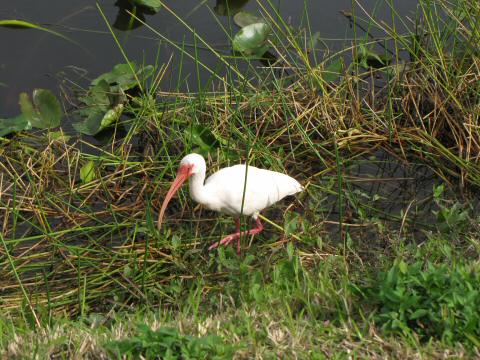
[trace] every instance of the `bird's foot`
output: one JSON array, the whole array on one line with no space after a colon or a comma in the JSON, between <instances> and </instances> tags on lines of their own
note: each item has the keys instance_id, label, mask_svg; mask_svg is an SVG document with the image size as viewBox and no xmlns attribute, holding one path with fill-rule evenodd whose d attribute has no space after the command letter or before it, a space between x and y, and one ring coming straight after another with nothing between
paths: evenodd
<instances>
[{"instance_id":1,"label":"bird's foot","mask_svg":"<svg viewBox=\"0 0 480 360\"><path fill-rule=\"evenodd\" d=\"M212 250L217 248L220 246L226 246L228 245L235 240L239 238L240 234L235 233L227 236L221 240L212 244L208 249L208 250ZM238 253L238 248L237 251Z\"/></svg>"}]
</instances>

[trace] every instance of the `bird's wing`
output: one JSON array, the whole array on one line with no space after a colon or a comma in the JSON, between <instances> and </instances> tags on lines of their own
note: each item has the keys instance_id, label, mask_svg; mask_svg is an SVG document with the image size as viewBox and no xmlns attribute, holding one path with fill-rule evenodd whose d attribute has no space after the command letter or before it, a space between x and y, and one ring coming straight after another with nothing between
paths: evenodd
<instances>
[{"instance_id":1,"label":"bird's wing","mask_svg":"<svg viewBox=\"0 0 480 360\"><path fill-rule=\"evenodd\" d=\"M245 173L246 169L245 165L238 165L221 169L206 180L205 184L214 192L218 202L217 209L230 214L238 214L253 215L257 213L288 195L292 195L303 190L302 186L294 179L284 174L249 166L247 176L247 185L245 189Z\"/></svg>"}]
</instances>

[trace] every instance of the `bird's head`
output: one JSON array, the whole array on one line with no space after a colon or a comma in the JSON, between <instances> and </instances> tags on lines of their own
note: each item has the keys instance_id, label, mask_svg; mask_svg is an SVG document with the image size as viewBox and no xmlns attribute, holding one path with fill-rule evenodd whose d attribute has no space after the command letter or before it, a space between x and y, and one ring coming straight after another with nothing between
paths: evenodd
<instances>
[{"instance_id":1,"label":"bird's head","mask_svg":"<svg viewBox=\"0 0 480 360\"><path fill-rule=\"evenodd\" d=\"M206 164L204 159L200 154L192 153L182 158L178 169L177 176L182 172L187 172L190 174L189 176L199 173L206 172Z\"/></svg>"},{"instance_id":2,"label":"bird's head","mask_svg":"<svg viewBox=\"0 0 480 360\"><path fill-rule=\"evenodd\" d=\"M206 164L204 159L200 154L191 153L193 154L186 155L181 161L178 169L176 178L175 178L170 187L169 191L168 191L162 204L157 223L157 227L160 229L165 210L169 202L173 196L187 179L193 175L201 173L205 173L206 169Z\"/></svg>"}]
</instances>

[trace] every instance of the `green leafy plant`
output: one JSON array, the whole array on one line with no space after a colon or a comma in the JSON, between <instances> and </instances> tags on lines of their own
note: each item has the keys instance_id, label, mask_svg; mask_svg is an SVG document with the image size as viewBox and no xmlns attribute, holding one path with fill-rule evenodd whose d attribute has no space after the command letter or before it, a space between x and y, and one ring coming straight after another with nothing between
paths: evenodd
<instances>
[{"instance_id":1,"label":"green leafy plant","mask_svg":"<svg viewBox=\"0 0 480 360\"><path fill-rule=\"evenodd\" d=\"M242 28L233 38L232 43L233 50L242 54L245 56L257 58L262 57L270 47L268 43L269 36L271 35L271 29L270 25L264 22L256 22L248 25Z\"/></svg>"},{"instance_id":2,"label":"green leafy plant","mask_svg":"<svg viewBox=\"0 0 480 360\"><path fill-rule=\"evenodd\" d=\"M103 74L92 80L90 88L87 93L79 98L83 105L76 113L83 119L72 124L78 132L88 135L95 135L118 121L124 110L124 104L128 101L125 92L139 86L139 81L145 80L153 74L153 66L138 67L134 62L115 65L111 71Z\"/></svg>"},{"instance_id":3,"label":"green leafy plant","mask_svg":"<svg viewBox=\"0 0 480 360\"><path fill-rule=\"evenodd\" d=\"M18 116L13 118L4 119L0 119L0 136L2 137L11 133L18 132L25 130L27 130L31 128L27 119L24 115L22 115L22 114Z\"/></svg>"},{"instance_id":4,"label":"green leafy plant","mask_svg":"<svg viewBox=\"0 0 480 360\"><path fill-rule=\"evenodd\" d=\"M58 100L50 90L42 89L35 89L32 94L32 101L27 93L20 93L19 102L21 110L21 114L16 117L8 119L0 119L0 136L4 136L10 133L24 130L28 130L33 127L41 129L48 129L58 127L60 123L63 113L61 106Z\"/></svg>"},{"instance_id":5,"label":"green leafy plant","mask_svg":"<svg viewBox=\"0 0 480 360\"><path fill-rule=\"evenodd\" d=\"M232 358L235 351L234 345L224 344L220 337L211 335L200 337L179 334L178 329L163 327L154 331L144 324L138 326L137 332L137 336L127 339L110 342L106 346L110 353L120 358L128 357L152 359L223 359Z\"/></svg>"},{"instance_id":6,"label":"green leafy plant","mask_svg":"<svg viewBox=\"0 0 480 360\"><path fill-rule=\"evenodd\" d=\"M467 210L457 201L450 203L442 197L444 190L444 184L434 187L433 194L434 200L439 209L432 212L437 216L436 226L440 233L447 235L460 232L467 227L469 219Z\"/></svg>"},{"instance_id":7,"label":"green leafy plant","mask_svg":"<svg viewBox=\"0 0 480 360\"><path fill-rule=\"evenodd\" d=\"M252 24L259 23L266 23L264 19L245 11L240 11L234 15L233 18L235 24L242 28Z\"/></svg>"},{"instance_id":8,"label":"green leafy plant","mask_svg":"<svg viewBox=\"0 0 480 360\"><path fill-rule=\"evenodd\" d=\"M458 342L463 342L480 345L480 285L480 275L476 266L466 264L450 265L444 264L436 265L429 262L425 264L421 260L409 265L401 260L393 265L388 272L381 273L376 284L368 291L370 298L376 305L378 310L374 316L375 322L388 332L416 333L424 340L436 338L451 344Z\"/></svg>"},{"instance_id":9,"label":"green leafy plant","mask_svg":"<svg viewBox=\"0 0 480 360\"><path fill-rule=\"evenodd\" d=\"M206 156L217 148L220 144L219 139L214 135L210 129L202 125L193 125L190 129L186 129L185 133L191 140L193 144L197 146L193 151Z\"/></svg>"},{"instance_id":10,"label":"green leafy plant","mask_svg":"<svg viewBox=\"0 0 480 360\"><path fill-rule=\"evenodd\" d=\"M32 127L43 129L59 127L62 115L62 110L60 104L53 93L49 90L41 89L34 89L32 97L33 103L31 102L27 93L21 93L19 101L22 113L28 120Z\"/></svg>"},{"instance_id":11,"label":"green leafy plant","mask_svg":"<svg viewBox=\"0 0 480 360\"><path fill-rule=\"evenodd\" d=\"M148 78L153 74L154 68L150 65L140 67L134 62L129 62L115 65L110 72L105 73L92 80L91 85L94 86L98 85L101 81L106 81L110 87L110 91L115 93L132 89L138 86L140 81L142 81Z\"/></svg>"},{"instance_id":12,"label":"green leafy plant","mask_svg":"<svg viewBox=\"0 0 480 360\"><path fill-rule=\"evenodd\" d=\"M88 161L80 170L80 178L83 183L88 183L95 179L95 163L92 161Z\"/></svg>"}]
</instances>

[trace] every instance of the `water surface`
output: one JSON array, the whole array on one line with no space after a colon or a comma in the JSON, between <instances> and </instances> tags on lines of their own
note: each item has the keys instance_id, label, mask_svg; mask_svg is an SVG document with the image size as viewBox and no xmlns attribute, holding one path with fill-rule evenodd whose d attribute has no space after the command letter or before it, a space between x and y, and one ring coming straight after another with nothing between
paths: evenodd
<instances>
[{"instance_id":1,"label":"water surface","mask_svg":"<svg viewBox=\"0 0 480 360\"><path fill-rule=\"evenodd\" d=\"M18 93L25 91L29 92L35 88L47 88L59 93L59 78L78 79L71 73L84 74L91 78L110 70L113 65L125 61L106 24L97 6L97 2L90 0L17 0L5 2L0 7L0 19L19 19L49 26L71 38L75 44L42 31L0 27L0 37L3 51L0 57L0 118L18 114ZM284 19L294 26L306 27L306 12L312 33L318 31L330 49L338 50L348 45L354 36L366 36L358 27L355 32L341 11L352 11L352 0L315 0L309 1L287 0L270 2L275 5ZM113 28L129 59L147 63L163 63L168 61L174 50L143 24L130 31L120 30L127 27L117 15L126 1L103 0L98 2L108 22ZM227 17L218 16L214 12L217 1L170 0L163 2L206 41L220 51L229 53L229 40L216 19L228 29L237 30ZM190 31L164 8L157 13L145 13L141 16L152 28L173 41L190 44L194 42ZM377 21L391 22L392 13L385 1L371 0L361 0L361 7L373 15ZM181 72L189 89L196 89L198 82L194 61L185 61ZM414 12L418 0L393 0L395 10L406 17ZM218 59L208 51L199 49L199 57L207 66L223 71L217 65ZM247 1L244 9L253 13L260 12L257 0ZM367 18L360 7L356 5L355 12L363 17ZM169 75L177 75L178 67L172 66ZM207 79L206 74L200 74L201 82ZM179 63L178 52L172 64ZM380 30L372 32L383 36Z\"/></svg>"}]
</instances>

